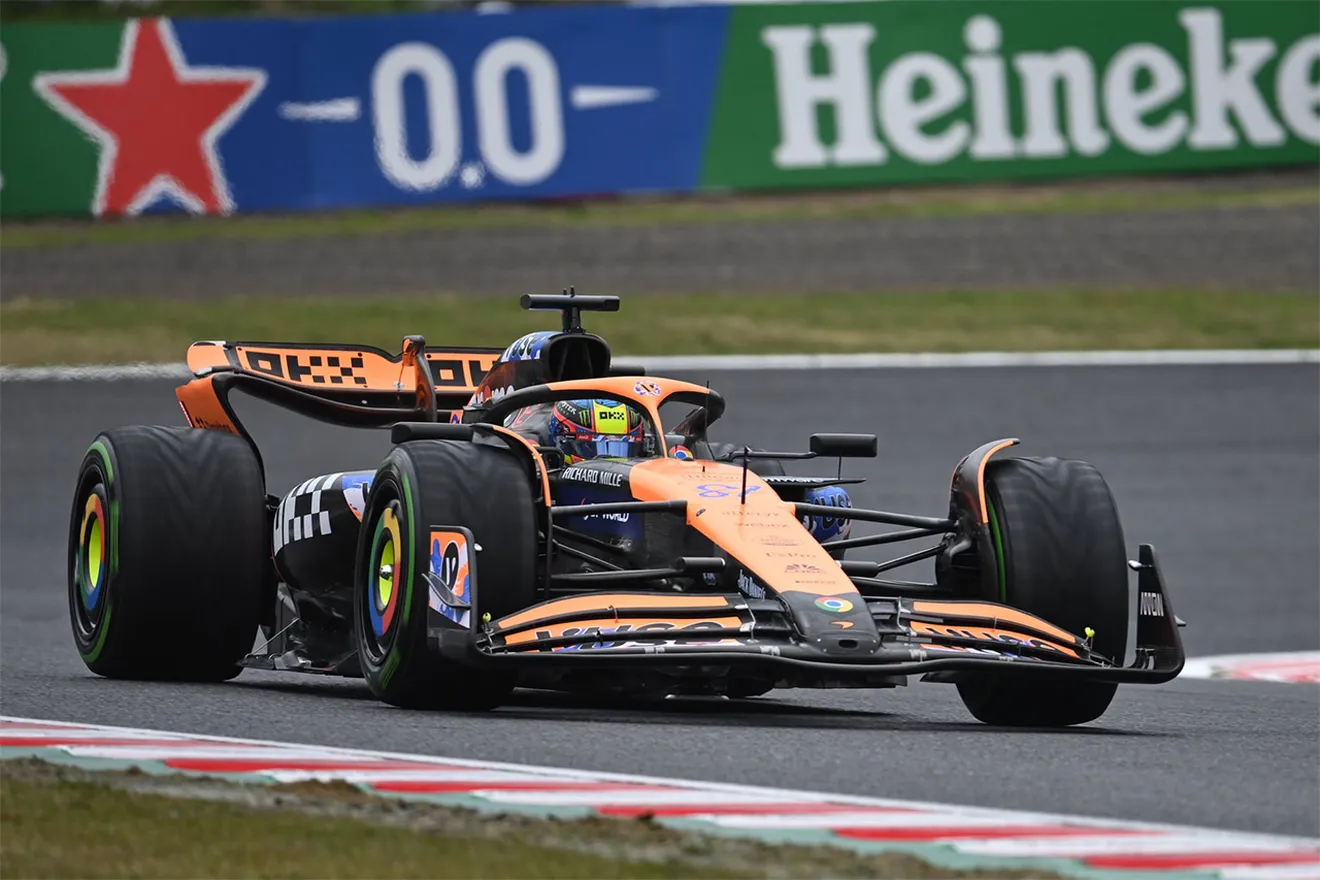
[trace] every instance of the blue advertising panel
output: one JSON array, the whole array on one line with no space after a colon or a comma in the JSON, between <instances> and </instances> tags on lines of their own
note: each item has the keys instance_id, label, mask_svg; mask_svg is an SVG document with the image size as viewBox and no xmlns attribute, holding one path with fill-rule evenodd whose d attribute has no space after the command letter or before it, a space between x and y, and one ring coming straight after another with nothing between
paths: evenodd
<instances>
[{"instance_id":1,"label":"blue advertising panel","mask_svg":"<svg viewBox=\"0 0 1320 880\"><path fill-rule=\"evenodd\" d=\"M463 14L358 17L300 21L252 20L172 21L182 51L191 66L260 69L266 84L224 136L223 167L234 202L244 210L407 204L693 189L697 184L727 11L719 8L585 8L533 9L493 15Z\"/></svg>"},{"instance_id":2,"label":"blue advertising panel","mask_svg":"<svg viewBox=\"0 0 1320 880\"><path fill-rule=\"evenodd\" d=\"M692 190L697 184L728 14L727 8L584 7L528 8L490 15L471 12L331 17L231 19L151 18L81 24L17 23L0 34L0 85L5 122L0 143L0 179L6 216L76 213L110 216L174 210L209 213L586 196L606 193Z\"/></svg>"}]
</instances>

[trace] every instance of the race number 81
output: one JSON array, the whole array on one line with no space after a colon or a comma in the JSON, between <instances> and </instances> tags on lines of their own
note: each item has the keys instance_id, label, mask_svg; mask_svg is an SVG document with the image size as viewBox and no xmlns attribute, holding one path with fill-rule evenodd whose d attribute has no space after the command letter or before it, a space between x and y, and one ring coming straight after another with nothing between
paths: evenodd
<instances>
[{"instance_id":1,"label":"race number 81","mask_svg":"<svg viewBox=\"0 0 1320 880\"><path fill-rule=\"evenodd\" d=\"M375 149L382 172L398 187L425 192L445 185L458 169L461 159L462 131L456 74L448 58L434 46L419 41L397 44L382 55L373 69L371 84ZM557 169L564 155L564 133L558 69L553 57L540 43L524 38L507 38L492 43L478 56L472 72L479 148L486 167L499 179L511 185L531 186L544 180ZM409 154L402 84L408 76L417 76L423 85L429 134L426 154L418 159ZM519 153L512 141L508 105L507 76L514 71L522 72L528 84L530 111L530 147Z\"/></svg>"}]
</instances>

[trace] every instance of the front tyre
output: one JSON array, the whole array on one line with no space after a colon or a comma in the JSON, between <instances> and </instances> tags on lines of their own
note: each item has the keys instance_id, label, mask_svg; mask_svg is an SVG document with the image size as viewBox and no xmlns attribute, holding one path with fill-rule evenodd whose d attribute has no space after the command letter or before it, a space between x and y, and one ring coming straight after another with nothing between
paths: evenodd
<instances>
[{"instance_id":1,"label":"front tyre","mask_svg":"<svg viewBox=\"0 0 1320 880\"><path fill-rule=\"evenodd\" d=\"M354 626L360 664L369 687L380 700L402 708L476 710L491 709L506 699L516 683L511 676L461 665L436 654L427 642L430 587L427 580L435 553L441 566L454 535L464 547L453 551L454 591L472 605L466 624L473 627L488 613L493 620L535 603L537 529L530 477L521 460L507 448L450 440L421 440L395 445L377 472L363 518L354 581ZM454 532L433 544L431 527L464 527L473 540Z\"/></svg>"},{"instance_id":2,"label":"front tyre","mask_svg":"<svg viewBox=\"0 0 1320 880\"><path fill-rule=\"evenodd\" d=\"M1099 470L1085 462L1055 458L1013 458L989 462L984 479L996 578L983 586L985 598L1024 610L1080 636L1088 627L1094 631L1093 650L1121 666L1127 645L1130 598L1124 537L1114 499ZM1106 711L1116 693L1116 683L1044 681L978 675L959 682L958 691L969 711L984 723L1003 726L1063 727L1094 721Z\"/></svg>"},{"instance_id":3,"label":"front tyre","mask_svg":"<svg viewBox=\"0 0 1320 880\"><path fill-rule=\"evenodd\" d=\"M88 670L111 679L214 681L232 678L242 670L238 663L252 647L261 618L265 566L269 564L263 476L254 450L238 436L194 428L135 426L103 432L93 441L79 468L68 533L68 600L75 645Z\"/></svg>"}]
</instances>

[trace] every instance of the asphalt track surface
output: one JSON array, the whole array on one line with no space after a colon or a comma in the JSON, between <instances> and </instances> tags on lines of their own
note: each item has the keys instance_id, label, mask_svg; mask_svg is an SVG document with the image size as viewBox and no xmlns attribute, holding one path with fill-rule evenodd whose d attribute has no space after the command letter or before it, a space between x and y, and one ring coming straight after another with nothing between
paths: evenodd
<instances>
[{"instance_id":1,"label":"asphalt track surface","mask_svg":"<svg viewBox=\"0 0 1320 880\"><path fill-rule=\"evenodd\" d=\"M239 294L323 296L399 293L504 294L576 286L580 292L801 292L1034 289L1069 287L1132 287L1314 292L1320 273L1320 211L1313 205L903 219L857 219L602 226L566 225L501 229L478 228L371 235L332 235L282 240L209 239L200 241L70 245L4 251L0 281L6 298L206 297Z\"/></svg>"},{"instance_id":2,"label":"asphalt track surface","mask_svg":"<svg viewBox=\"0 0 1320 880\"><path fill-rule=\"evenodd\" d=\"M97 430L119 424L180 422L170 382L0 384L0 585L0 713L14 715L861 794L1308 835L1320 834L1320 689L1304 685L1182 680L1160 687L1126 686L1100 722L1063 732L994 729L973 722L948 685L921 684L890 691L785 691L750 701L687 700L624 706L528 691L489 715L414 713L379 705L358 682L249 671L228 685L186 686L114 682L89 675L72 649L64 588L64 536L76 463ZM1161 554L1190 654L1320 648L1320 508L1320 374L1315 365L1214 367L1135 367L709 374L731 403L714 436L797 450L812 430L874 430L881 436L881 459L846 463L846 472L872 478L856 492L857 503L941 514L947 501L947 478L957 458L986 438L1020 436L1023 454L1055 454L1091 460L1107 475L1120 505L1130 546L1149 540ZM265 448L275 492L314 473L373 466L387 445L386 434L323 430L253 402L241 407Z\"/></svg>"}]
</instances>

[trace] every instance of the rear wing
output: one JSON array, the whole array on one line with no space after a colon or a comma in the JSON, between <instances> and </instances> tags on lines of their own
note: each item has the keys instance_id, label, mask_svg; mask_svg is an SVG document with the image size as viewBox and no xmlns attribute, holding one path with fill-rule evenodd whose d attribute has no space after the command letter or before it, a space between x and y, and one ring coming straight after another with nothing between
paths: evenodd
<instances>
[{"instance_id":1,"label":"rear wing","mask_svg":"<svg viewBox=\"0 0 1320 880\"><path fill-rule=\"evenodd\" d=\"M488 371L501 359L504 349L455 347L427 347L421 336L405 337L400 355L393 355L375 347L329 344L206 341L194 343L187 352L187 364L196 377L175 392L189 426L235 434L247 440L261 458L256 443L242 425L228 398L237 389L299 414L328 423L347 427L382 428L403 421L449 421L451 413L463 409Z\"/></svg>"},{"instance_id":2,"label":"rear wing","mask_svg":"<svg viewBox=\"0 0 1320 880\"><path fill-rule=\"evenodd\" d=\"M512 390L567 379L597 378L628 370L630 376L645 373L637 368L610 368L610 350L604 340L581 329L581 311L618 311L618 297L577 295L571 289L563 294L524 295L520 301L524 309L561 311L562 332L542 331L525 335L507 349L457 346L428 347L420 334L404 337L399 355L366 345L211 340L192 343L186 361L195 378L175 391L189 426L240 435L261 453L229 403L230 393L238 389L290 411L325 422L346 427L383 428L402 422L459 422L469 405L499 399Z\"/></svg>"},{"instance_id":3,"label":"rear wing","mask_svg":"<svg viewBox=\"0 0 1320 880\"><path fill-rule=\"evenodd\" d=\"M379 348L353 345L274 342L201 341L189 346L186 362L193 373L200 376L219 369L246 372L314 392L411 392L415 384L402 354L391 354ZM462 408L503 353L504 348L440 347L424 347L423 353L430 370L439 408Z\"/></svg>"}]
</instances>

